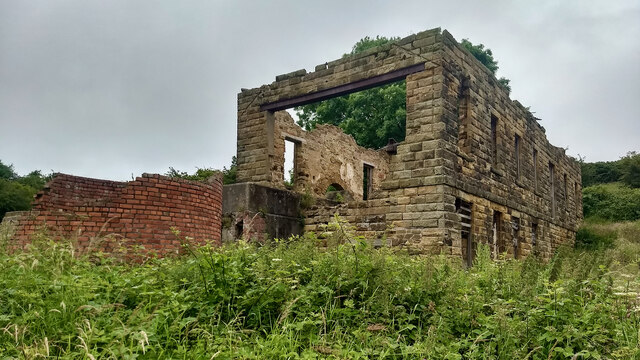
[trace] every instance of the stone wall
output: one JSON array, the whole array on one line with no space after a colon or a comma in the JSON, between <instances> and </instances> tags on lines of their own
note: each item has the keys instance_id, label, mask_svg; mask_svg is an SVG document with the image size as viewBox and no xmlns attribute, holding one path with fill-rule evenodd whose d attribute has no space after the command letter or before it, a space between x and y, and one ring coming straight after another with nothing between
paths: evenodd
<instances>
[{"instance_id":1,"label":"stone wall","mask_svg":"<svg viewBox=\"0 0 640 360\"><path fill-rule=\"evenodd\" d=\"M267 185L279 183L282 176L277 170L274 142L275 113L261 109L261 106L270 103L328 89L406 68L413 65L424 64L427 70L438 66L431 63L431 59L438 56L433 52L441 46L436 40L440 35L440 29L433 29L401 40L397 42L316 66L315 71L311 73L301 70L278 76L272 84L253 89L247 89L238 94L238 128L237 137L238 182L257 182ZM408 122L410 116L408 111Z\"/></svg>"},{"instance_id":2,"label":"stone wall","mask_svg":"<svg viewBox=\"0 0 640 360\"><path fill-rule=\"evenodd\" d=\"M293 235L301 235L303 228L303 220L299 211L300 195L294 192L251 183L225 184L223 190L223 241L233 241L237 239L242 239L263 242L267 240L276 238L283 239Z\"/></svg>"},{"instance_id":3,"label":"stone wall","mask_svg":"<svg viewBox=\"0 0 640 360\"><path fill-rule=\"evenodd\" d=\"M564 149L551 145L546 138L545 130L529 110L516 101L512 101L493 75L462 47L457 42L446 30L442 39L444 46L444 63L447 69L444 81L446 91L443 95L443 122L446 128L442 135L447 142L443 152L443 157L450 187L450 206L457 199L464 199L473 204L473 242L492 243L492 235L486 231L492 228L493 212L501 213L503 243L520 244L517 251L525 255L534 250L531 242L532 224L536 224L538 231L537 250L547 257L561 243L572 243L582 218L581 174L578 162L567 156ZM459 218L447 223L447 227L459 230ZM515 234L509 228L514 226L513 219L518 219L520 232ZM513 254L513 246L509 246L508 253ZM550 166L555 174L552 180Z\"/></svg>"},{"instance_id":4,"label":"stone wall","mask_svg":"<svg viewBox=\"0 0 640 360\"><path fill-rule=\"evenodd\" d=\"M548 258L560 243L572 243L582 217L580 165L562 149L549 144L543 128L527 108L512 100L496 78L446 31L433 29L316 67L312 74L302 70L278 76L272 84L241 92L238 96L238 177L240 181L273 184L282 181L281 154L279 149L282 138L279 115L264 109L277 108L281 104L300 103L314 94L342 91L346 86L418 65L425 66L406 75L406 139L398 145L396 154L386 156L388 171L379 181L379 188L367 202L358 197L344 204L321 202L306 211L306 230L320 231L336 212L354 225L359 234L421 253L442 253L460 256L473 252L479 243L488 243L495 252L504 252L509 256L524 256L535 251ZM467 224L472 230L468 239L462 232ZM310 171L302 177L314 176L314 172ZM303 162L314 154L305 154ZM468 205L470 214L463 211Z\"/></svg>"},{"instance_id":5,"label":"stone wall","mask_svg":"<svg viewBox=\"0 0 640 360\"><path fill-rule=\"evenodd\" d=\"M161 254L178 252L181 248L180 241L173 232L172 228L179 230L181 239L188 237L199 243L210 242L219 243L221 239L222 197L222 182L220 174L211 178L208 184L164 177L159 175L144 174L130 182L117 182L57 174L36 197L31 212L7 213L3 221L12 227L13 248L24 248L35 233L45 232L55 238L65 238L74 240L79 250L99 249L109 252L122 244L140 245L147 251L154 251Z\"/></svg>"},{"instance_id":6,"label":"stone wall","mask_svg":"<svg viewBox=\"0 0 640 360\"><path fill-rule=\"evenodd\" d=\"M317 196L325 196L328 187L334 184L348 193L352 199L363 199L363 163L373 167L372 187L374 191L379 189L388 172L389 155L383 150L371 150L357 145L353 137L344 133L340 128L329 124L321 125L310 131L305 131L295 123L292 117L285 111L275 112L274 151L272 186L283 187L283 178L278 178L284 173L285 139L295 142L294 190L300 192L308 191Z\"/></svg>"}]
</instances>

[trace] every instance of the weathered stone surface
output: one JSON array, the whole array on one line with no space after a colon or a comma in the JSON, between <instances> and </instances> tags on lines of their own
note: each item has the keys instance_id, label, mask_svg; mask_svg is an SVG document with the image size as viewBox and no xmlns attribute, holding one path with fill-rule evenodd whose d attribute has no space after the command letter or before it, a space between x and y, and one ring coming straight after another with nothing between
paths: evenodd
<instances>
[{"instance_id":1,"label":"weathered stone surface","mask_svg":"<svg viewBox=\"0 0 640 360\"><path fill-rule=\"evenodd\" d=\"M223 241L231 241L237 238L242 238L263 241L269 238L284 238L302 233L303 223L299 209L300 195L294 192L251 183L241 183L223 186L223 229L222 233Z\"/></svg>"},{"instance_id":2,"label":"weathered stone surface","mask_svg":"<svg viewBox=\"0 0 640 360\"><path fill-rule=\"evenodd\" d=\"M367 164L373 167L373 190L378 189L388 173L389 155L386 151L369 149L358 146L353 138L345 133L339 128L330 124L321 125L310 131L305 131L295 123L291 116L285 111L275 112L273 163L271 181L271 186L284 188L285 140L295 141L296 145L295 153L294 182L293 190L300 192L309 192L316 196L324 197L330 185L337 185L349 194L349 198L363 198L363 164Z\"/></svg>"},{"instance_id":3,"label":"weathered stone surface","mask_svg":"<svg viewBox=\"0 0 640 360\"><path fill-rule=\"evenodd\" d=\"M300 144L296 162L296 180L293 191L321 197L329 184L338 184L354 196L344 203L322 202L305 210L305 230L320 230L336 213L354 224L358 234L419 253L434 253L464 256L480 243L488 243L494 252L501 251L515 257L536 252L548 258L560 243L572 243L582 218L580 166L561 149L550 144L543 128L529 111L517 101L512 101L494 76L452 37L446 30L432 29L362 53L345 57L317 67L313 73L294 72L269 85L238 93L238 179L243 182L256 182L275 187L283 188L284 139L292 139ZM261 105L295 98L352 82L381 75L416 64L424 64L425 70L406 76L406 140L397 145L397 153L391 154L359 148L353 140L334 127L322 127L305 133L284 113L261 111ZM376 168L371 197L363 202L362 176L364 163ZM463 225L466 221L470 226L470 241L463 237ZM461 209L468 206L470 211L468 216Z\"/></svg>"}]
</instances>

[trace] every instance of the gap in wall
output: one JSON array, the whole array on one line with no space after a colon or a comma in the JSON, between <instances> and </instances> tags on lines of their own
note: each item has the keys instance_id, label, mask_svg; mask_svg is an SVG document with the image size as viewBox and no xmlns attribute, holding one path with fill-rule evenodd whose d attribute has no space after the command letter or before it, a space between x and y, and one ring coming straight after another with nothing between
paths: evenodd
<instances>
[{"instance_id":1,"label":"gap in wall","mask_svg":"<svg viewBox=\"0 0 640 360\"><path fill-rule=\"evenodd\" d=\"M293 186L295 178L295 146L296 144L292 141L285 139L284 168L283 179L286 185Z\"/></svg>"}]
</instances>

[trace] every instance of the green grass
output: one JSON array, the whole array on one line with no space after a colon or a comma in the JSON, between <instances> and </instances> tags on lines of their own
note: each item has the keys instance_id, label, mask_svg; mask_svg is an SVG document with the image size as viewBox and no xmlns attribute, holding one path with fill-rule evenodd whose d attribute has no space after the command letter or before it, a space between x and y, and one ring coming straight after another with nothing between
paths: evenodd
<instances>
[{"instance_id":1,"label":"green grass","mask_svg":"<svg viewBox=\"0 0 640 360\"><path fill-rule=\"evenodd\" d=\"M327 248L318 249L318 240L311 235L262 247L241 243L218 248L203 247L184 257L150 260L141 264L124 264L106 256L78 257L68 243L53 243L43 236L37 239L30 251L11 255L0 250L0 359L60 358L65 359L526 359L640 359L638 306L640 245L640 222L609 225L593 224L616 232L612 246L588 250L561 249L553 260L546 263L533 258L492 262L486 248L480 248L477 264L466 271L458 261L439 256L417 257L392 249L373 249L360 239L344 233L329 240Z\"/></svg>"}]
</instances>

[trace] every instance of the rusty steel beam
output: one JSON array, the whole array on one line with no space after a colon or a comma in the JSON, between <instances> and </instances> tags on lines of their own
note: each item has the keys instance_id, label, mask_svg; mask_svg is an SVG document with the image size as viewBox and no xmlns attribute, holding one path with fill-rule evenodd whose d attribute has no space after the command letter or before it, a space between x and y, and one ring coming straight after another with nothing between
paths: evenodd
<instances>
[{"instance_id":1,"label":"rusty steel beam","mask_svg":"<svg viewBox=\"0 0 640 360\"><path fill-rule=\"evenodd\" d=\"M408 75L425 70L424 62L411 66L384 74L323 90L300 96L261 105L260 108L263 111L277 111L321 101L347 94L356 92L383 85L403 79Z\"/></svg>"}]
</instances>

